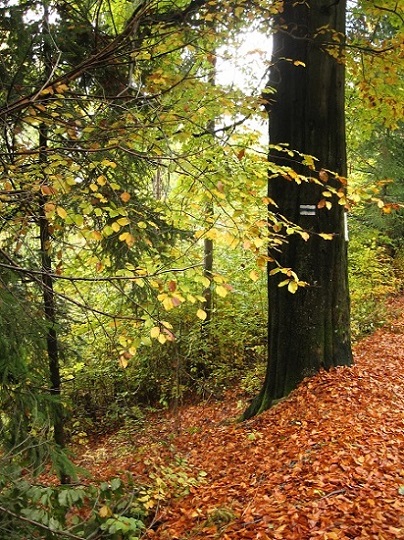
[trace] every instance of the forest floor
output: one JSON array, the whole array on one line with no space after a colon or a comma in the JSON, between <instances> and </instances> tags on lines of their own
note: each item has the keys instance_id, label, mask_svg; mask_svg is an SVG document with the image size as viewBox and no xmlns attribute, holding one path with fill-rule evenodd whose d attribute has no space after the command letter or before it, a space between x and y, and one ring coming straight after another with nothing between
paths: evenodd
<instances>
[{"instance_id":1,"label":"forest floor","mask_svg":"<svg viewBox=\"0 0 404 540\"><path fill-rule=\"evenodd\" d=\"M139 479L152 478L155 486L146 497L154 519L144 537L158 540L215 539L232 540L255 539L308 540L355 539L404 540L404 297L392 301L390 307L396 315L392 323L359 342L355 348L355 365L322 372L304 382L284 401L254 419L241 423L235 421L245 404L235 389L221 402L210 401L180 408L175 412L155 413L143 429L130 433L122 431L92 446L81 456L80 464L88 468L94 477L103 479L129 472ZM189 495L178 496L189 490Z\"/></svg>"}]
</instances>

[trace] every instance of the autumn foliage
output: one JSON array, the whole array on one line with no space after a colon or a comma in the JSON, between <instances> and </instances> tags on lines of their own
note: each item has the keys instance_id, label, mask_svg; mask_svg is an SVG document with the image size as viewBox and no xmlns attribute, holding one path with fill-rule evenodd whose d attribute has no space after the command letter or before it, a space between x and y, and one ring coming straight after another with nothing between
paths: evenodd
<instances>
[{"instance_id":1,"label":"autumn foliage","mask_svg":"<svg viewBox=\"0 0 404 540\"><path fill-rule=\"evenodd\" d=\"M355 349L356 365L321 372L304 382L285 400L252 420L242 423L234 421L240 413L240 395L235 391L223 402L211 402L182 408L178 413L153 418L145 433L134 434L131 443L144 449L133 454L123 453L128 443L122 443L121 456L115 459L107 458L110 440L104 441L105 455L103 465L95 463L90 467L95 474L125 470L139 475L163 462L173 464L180 457L186 461L195 478L201 470L207 472L203 482L192 488L187 497L174 497L153 508L154 516L146 536L157 540L214 539L234 540L245 539L329 540L366 539L391 540L404 538L404 369L404 297L391 303L390 309L398 314L396 321L360 342Z\"/></svg>"}]
</instances>

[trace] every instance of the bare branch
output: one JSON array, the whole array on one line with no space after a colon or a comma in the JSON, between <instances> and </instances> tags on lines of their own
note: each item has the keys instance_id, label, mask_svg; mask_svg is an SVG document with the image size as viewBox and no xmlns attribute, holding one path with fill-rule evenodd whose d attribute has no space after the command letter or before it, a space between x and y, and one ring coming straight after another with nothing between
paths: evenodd
<instances>
[{"instance_id":1,"label":"bare branch","mask_svg":"<svg viewBox=\"0 0 404 540\"><path fill-rule=\"evenodd\" d=\"M386 7L380 6L379 6L375 4L374 7L375 8L381 10L379 11L384 11L392 14L397 16L401 21L404 25L404 17L397 11L398 5L397 3L396 6L394 9L390 9Z\"/></svg>"}]
</instances>

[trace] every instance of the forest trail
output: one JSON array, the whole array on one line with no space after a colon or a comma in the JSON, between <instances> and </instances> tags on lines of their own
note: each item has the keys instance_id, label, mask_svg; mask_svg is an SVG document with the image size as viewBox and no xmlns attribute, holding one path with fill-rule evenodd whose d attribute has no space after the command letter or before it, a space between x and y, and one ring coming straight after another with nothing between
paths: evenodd
<instances>
[{"instance_id":1,"label":"forest trail","mask_svg":"<svg viewBox=\"0 0 404 540\"><path fill-rule=\"evenodd\" d=\"M205 479L184 498L173 499L156 510L155 522L144 537L162 540L218 539L229 540L256 539L302 540L331 539L358 539L397 540L404 539L404 297L392 300L390 307L396 314L394 322L362 340L355 348L355 366L320 373L304 382L283 402L252 420L242 423L225 421L240 414L237 396L229 396L229 400L184 407L175 416L157 417L148 430L130 444L143 448L149 459L133 460L133 453L116 450L103 465L103 476L114 470L128 470L136 474L147 474L146 468L171 463L175 475L175 461L186 460L189 475L196 476L201 469L206 472ZM92 471L101 470L95 462ZM108 448L112 441L104 441ZM82 465L90 465L84 458Z\"/></svg>"}]
</instances>

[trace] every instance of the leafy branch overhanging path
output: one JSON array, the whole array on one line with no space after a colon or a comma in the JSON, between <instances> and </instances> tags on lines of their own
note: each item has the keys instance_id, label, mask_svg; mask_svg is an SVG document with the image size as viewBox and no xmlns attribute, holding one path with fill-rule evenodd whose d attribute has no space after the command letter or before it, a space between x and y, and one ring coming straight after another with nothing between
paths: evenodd
<instances>
[{"instance_id":1,"label":"leafy branch overhanging path","mask_svg":"<svg viewBox=\"0 0 404 540\"><path fill-rule=\"evenodd\" d=\"M391 307L397 314L395 322L366 338L357 345L355 353L356 364L350 368L343 367L321 373L303 382L289 398L272 409L245 423L227 423L226 418L237 415L237 400L186 407L180 412L181 432L167 445L157 445L156 455L172 452L187 459L195 472L202 470L207 472L206 482L193 489L189 496L162 507L156 515L156 528L147 532L145 537L162 540L219 539L227 540L260 539L300 540L353 539L404 540L404 297L392 302ZM155 442L172 432L176 421L171 418L161 423L155 434ZM139 470L135 463L122 460L122 468Z\"/></svg>"}]
</instances>

